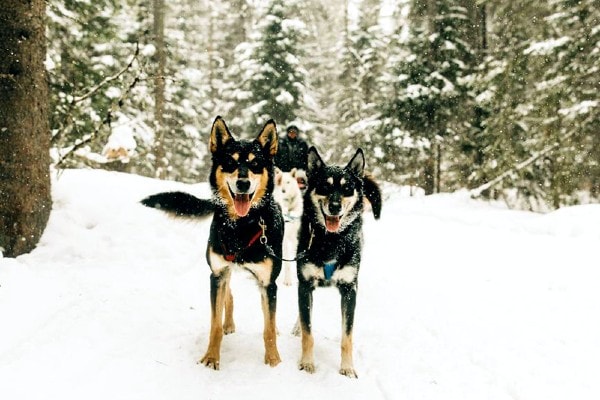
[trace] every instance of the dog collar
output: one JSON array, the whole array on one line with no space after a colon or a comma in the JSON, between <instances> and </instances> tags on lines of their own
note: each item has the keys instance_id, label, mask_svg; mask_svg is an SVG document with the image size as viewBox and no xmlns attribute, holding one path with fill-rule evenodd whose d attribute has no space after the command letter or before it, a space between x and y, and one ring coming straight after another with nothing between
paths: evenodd
<instances>
[{"instance_id":1,"label":"dog collar","mask_svg":"<svg viewBox=\"0 0 600 400\"><path fill-rule=\"evenodd\" d=\"M325 280L329 281L331 278L336 268L337 261L336 260L332 260L327 262L324 264L324 274Z\"/></svg>"}]
</instances>

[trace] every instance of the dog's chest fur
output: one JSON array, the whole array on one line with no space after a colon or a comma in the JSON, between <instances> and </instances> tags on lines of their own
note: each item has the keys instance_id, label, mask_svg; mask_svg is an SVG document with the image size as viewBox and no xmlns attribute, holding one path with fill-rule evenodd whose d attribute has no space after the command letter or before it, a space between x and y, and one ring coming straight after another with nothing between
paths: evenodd
<instances>
[{"instance_id":1,"label":"dog's chest fur","mask_svg":"<svg viewBox=\"0 0 600 400\"><path fill-rule=\"evenodd\" d=\"M248 216L237 220L231 220L224 209L216 211L211 226L209 242L214 248L216 252L225 255L234 255L238 257L237 262L254 262L262 260L265 256L264 246L261 246L260 240L253 240L257 234L262 235L261 223L264 223L264 236L267 243L273 245L275 254L281 251L278 245L282 241L283 221L279 208L272 199L267 199L260 208L251 211Z\"/></svg>"},{"instance_id":2,"label":"dog's chest fur","mask_svg":"<svg viewBox=\"0 0 600 400\"><path fill-rule=\"evenodd\" d=\"M299 263L299 269L298 274L303 278L317 286L325 286L336 285L340 283L354 283L358 276L360 264L362 241L362 234L361 230L362 220L359 215L344 231L337 233L326 232L321 226L317 225L310 213L304 216L300 235L299 248L299 253L303 253L303 262ZM334 263L334 271L327 280L326 264Z\"/></svg>"}]
</instances>

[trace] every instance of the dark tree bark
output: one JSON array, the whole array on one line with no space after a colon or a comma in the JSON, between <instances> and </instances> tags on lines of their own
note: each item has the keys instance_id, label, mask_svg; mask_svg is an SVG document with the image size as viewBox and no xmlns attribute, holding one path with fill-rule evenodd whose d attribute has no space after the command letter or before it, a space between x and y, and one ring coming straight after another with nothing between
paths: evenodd
<instances>
[{"instance_id":1,"label":"dark tree bark","mask_svg":"<svg viewBox=\"0 0 600 400\"><path fill-rule=\"evenodd\" d=\"M49 167L50 161L49 153L50 135L48 116L48 88L44 63L46 51L45 42L45 0L3 0L0 6L0 246L5 257L14 257L29 252L36 246L46 226L51 209L51 201Z\"/></svg>"},{"instance_id":2,"label":"dark tree bark","mask_svg":"<svg viewBox=\"0 0 600 400\"><path fill-rule=\"evenodd\" d=\"M154 79L155 87L155 118L154 122L155 134L154 152L155 160L156 178L165 179L167 175L167 167L165 146L164 142L165 130L164 125L165 103L165 85L166 63L166 49L164 33L165 5L163 0L153 0L153 12L154 20L153 25L154 39L156 50L157 71Z\"/></svg>"},{"instance_id":3,"label":"dark tree bark","mask_svg":"<svg viewBox=\"0 0 600 400\"><path fill-rule=\"evenodd\" d=\"M477 59L477 63L483 62L487 48L487 19L486 4L477 0L460 0L459 4L463 5L467 10L467 15L470 22L465 29L465 35L467 40L471 46Z\"/></svg>"}]
</instances>

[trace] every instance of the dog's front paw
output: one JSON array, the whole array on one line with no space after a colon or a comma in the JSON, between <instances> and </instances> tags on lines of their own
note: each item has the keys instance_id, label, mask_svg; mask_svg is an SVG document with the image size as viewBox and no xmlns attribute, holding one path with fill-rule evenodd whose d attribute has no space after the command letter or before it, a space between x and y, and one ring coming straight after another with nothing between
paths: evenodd
<instances>
[{"instance_id":1,"label":"dog's front paw","mask_svg":"<svg viewBox=\"0 0 600 400\"><path fill-rule=\"evenodd\" d=\"M265 354L265 358L264 360L265 364L268 364L269 366L274 367L280 363L281 361L281 359L278 353L276 352L273 354Z\"/></svg>"},{"instance_id":2,"label":"dog's front paw","mask_svg":"<svg viewBox=\"0 0 600 400\"><path fill-rule=\"evenodd\" d=\"M315 372L315 366L313 362L300 362L299 367L299 369L311 374Z\"/></svg>"},{"instance_id":3,"label":"dog's front paw","mask_svg":"<svg viewBox=\"0 0 600 400\"><path fill-rule=\"evenodd\" d=\"M220 358L207 354L197 363L200 363L204 365L208 368L215 370L219 370L219 359Z\"/></svg>"},{"instance_id":4,"label":"dog's front paw","mask_svg":"<svg viewBox=\"0 0 600 400\"><path fill-rule=\"evenodd\" d=\"M235 325L233 322L229 324L224 324L223 329L224 334L226 335L231 334L235 332Z\"/></svg>"},{"instance_id":5,"label":"dog's front paw","mask_svg":"<svg viewBox=\"0 0 600 400\"><path fill-rule=\"evenodd\" d=\"M348 367L344 368L341 368L339 372L342 375L346 376L350 378L358 378L358 377L355 371L352 367Z\"/></svg>"}]
</instances>

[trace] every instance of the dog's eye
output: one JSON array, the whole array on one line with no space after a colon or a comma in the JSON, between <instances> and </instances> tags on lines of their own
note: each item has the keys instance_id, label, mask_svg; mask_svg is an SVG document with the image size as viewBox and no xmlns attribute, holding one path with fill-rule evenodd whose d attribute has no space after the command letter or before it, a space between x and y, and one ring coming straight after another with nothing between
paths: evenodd
<instances>
[{"instance_id":1,"label":"dog's eye","mask_svg":"<svg viewBox=\"0 0 600 400\"><path fill-rule=\"evenodd\" d=\"M354 188L350 185L344 185L342 188L342 190L343 196L348 197L352 196L354 193Z\"/></svg>"},{"instance_id":2,"label":"dog's eye","mask_svg":"<svg viewBox=\"0 0 600 400\"><path fill-rule=\"evenodd\" d=\"M253 159L253 160L248 162L248 165L251 171L255 173L260 173L262 169L261 165L257 159Z\"/></svg>"},{"instance_id":3,"label":"dog's eye","mask_svg":"<svg viewBox=\"0 0 600 400\"><path fill-rule=\"evenodd\" d=\"M326 184L324 185L320 185L315 187L315 192L317 195L324 196L328 196L332 190L331 191L331 187Z\"/></svg>"},{"instance_id":4,"label":"dog's eye","mask_svg":"<svg viewBox=\"0 0 600 400\"><path fill-rule=\"evenodd\" d=\"M233 172L238 166L238 161L233 158L234 157L228 156L223 161L222 167L224 171L229 172Z\"/></svg>"}]
</instances>

